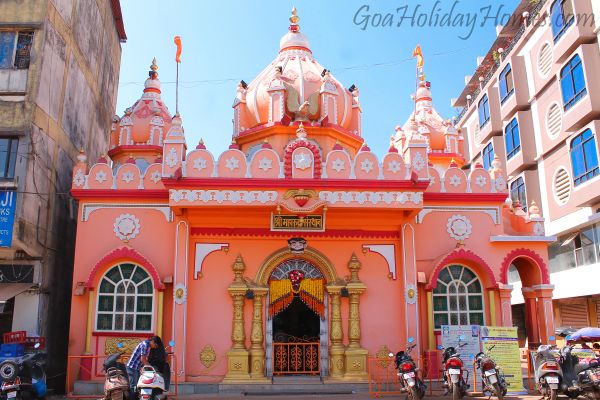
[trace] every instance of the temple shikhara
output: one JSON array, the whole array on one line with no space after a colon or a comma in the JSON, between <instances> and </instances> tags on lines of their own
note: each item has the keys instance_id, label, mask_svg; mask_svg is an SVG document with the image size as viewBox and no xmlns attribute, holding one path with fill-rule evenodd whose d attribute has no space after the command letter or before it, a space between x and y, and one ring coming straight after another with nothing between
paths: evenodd
<instances>
[{"instance_id":1,"label":"temple shikhara","mask_svg":"<svg viewBox=\"0 0 600 400\"><path fill-rule=\"evenodd\" d=\"M414 95L415 112L394 131L387 154L375 155L362 137L359 91L355 85L347 88L316 60L294 10L274 60L250 83L240 82L233 103L233 133L230 148L221 154L213 154L204 144L186 143L182 115L173 116L162 99L157 63L153 61L141 98L114 121L106 156L90 161L82 152L73 172L72 193L79 203L69 350L70 355L102 355L114 352L119 341L129 349L153 333L175 342L176 372L180 383L270 383L273 376L292 374L320 375L325 382L366 382L368 357L404 348L410 336L418 342L416 359L433 360L442 325L472 325L512 326L511 286L507 284L508 267L516 268L523 283L529 344L551 341L554 329L544 221L534 203L526 211L508 198L507 178L497 159L488 171L478 164L464 170L463 133L434 109L431 84L422 78ZM100 362L92 361L80 379L103 380ZM414 89L405 87L406 102Z\"/></svg>"}]
</instances>

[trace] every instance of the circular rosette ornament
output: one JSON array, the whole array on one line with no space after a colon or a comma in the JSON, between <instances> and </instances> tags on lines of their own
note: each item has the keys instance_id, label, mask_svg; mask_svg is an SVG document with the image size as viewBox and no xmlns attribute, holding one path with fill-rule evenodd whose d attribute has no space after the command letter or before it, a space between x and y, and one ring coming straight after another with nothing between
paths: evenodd
<instances>
[{"instance_id":1,"label":"circular rosette ornament","mask_svg":"<svg viewBox=\"0 0 600 400\"><path fill-rule=\"evenodd\" d=\"M406 286L405 293L405 299L408 304L415 304L417 300L417 289L414 284L409 284Z\"/></svg>"},{"instance_id":2,"label":"circular rosette ornament","mask_svg":"<svg viewBox=\"0 0 600 400\"><path fill-rule=\"evenodd\" d=\"M139 219L135 216L131 214L122 214L115 219L114 226L114 232L117 237L125 242L127 242L135 237L139 234L140 230L140 224Z\"/></svg>"},{"instance_id":3,"label":"circular rosette ornament","mask_svg":"<svg viewBox=\"0 0 600 400\"><path fill-rule=\"evenodd\" d=\"M458 241L463 241L468 238L469 238L472 232L472 225L470 221L466 216L460 215L454 215L448 219L447 226L447 232L449 233L450 237Z\"/></svg>"},{"instance_id":4,"label":"circular rosette ornament","mask_svg":"<svg viewBox=\"0 0 600 400\"><path fill-rule=\"evenodd\" d=\"M304 272L303 272L299 270L293 270L288 274L288 278L290 279L294 293L298 293L300 286L301 281L303 280L305 276Z\"/></svg>"},{"instance_id":5,"label":"circular rosette ornament","mask_svg":"<svg viewBox=\"0 0 600 400\"><path fill-rule=\"evenodd\" d=\"M187 290L185 285L181 283L179 283L175 285L173 294L175 303L179 305L183 304L186 300L187 296Z\"/></svg>"}]
</instances>

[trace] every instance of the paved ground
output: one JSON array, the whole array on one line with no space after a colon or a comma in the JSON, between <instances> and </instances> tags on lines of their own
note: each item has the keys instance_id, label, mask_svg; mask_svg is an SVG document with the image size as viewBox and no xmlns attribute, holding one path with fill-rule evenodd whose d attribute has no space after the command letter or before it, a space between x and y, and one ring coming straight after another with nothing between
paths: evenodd
<instances>
[{"instance_id":1,"label":"paved ground","mask_svg":"<svg viewBox=\"0 0 600 400\"><path fill-rule=\"evenodd\" d=\"M368 393L359 393L361 394L349 395L328 395L324 394L320 395L297 395L287 396L265 395L236 396L228 395L198 395L180 396L176 399L187 400L197 399L205 400L209 399L220 400L237 400L241 399L250 400L258 400L262 399L269 400L292 400L315 399L327 399L370 400L375 397L370 397ZM541 396L535 395L523 395L519 396L506 396L505 400L539 400ZM435 396L431 397L425 397L424 400L434 400L451 399L447 396ZM381 399L400 399L405 400L406 396L404 395L400 396L397 395L393 396L385 396ZM559 400L568 400L568 397L559 397ZM487 400L487 397L478 397L477 399ZM468 397L463 398L466 400L472 399Z\"/></svg>"}]
</instances>

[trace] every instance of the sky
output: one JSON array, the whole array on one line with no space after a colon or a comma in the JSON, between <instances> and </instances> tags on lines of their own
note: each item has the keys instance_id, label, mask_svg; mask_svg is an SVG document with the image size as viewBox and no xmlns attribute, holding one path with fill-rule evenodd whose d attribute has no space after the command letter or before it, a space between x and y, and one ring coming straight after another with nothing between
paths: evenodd
<instances>
[{"instance_id":1,"label":"sky","mask_svg":"<svg viewBox=\"0 0 600 400\"><path fill-rule=\"evenodd\" d=\"M175 83L176 72L174 36L180 35L183 49L179 71L179 110L183 120L188 149L193 149L201 138L214 155L226 150L231 141L233 111L231 107L239 80L250 82L277 56L280 38L287 32L291 7L297 7L301 30L309 39L314 57L347 88L354 84L360 89L363 137L377 155L385 154L396 125L404 125L414 106L410 97L415 89L416 62L411 53L417 44L421 45L425 62L424 70L427 80L431 81L434 105L444 118L450 118L459 112L451 106L451 99L457 97L464 88L465 76L472 75L476 67L476 58L486 54L496 36L496 26L514 10L519 0L400 0L396 1L364 0L229 1L179 0L122 0L121 4L128 42L122 44L121 70L116 113L120 115L140 97L152 59L156 56L162 88L162 95L171 113L175 113Z\"/></svg>"}]
</instances>

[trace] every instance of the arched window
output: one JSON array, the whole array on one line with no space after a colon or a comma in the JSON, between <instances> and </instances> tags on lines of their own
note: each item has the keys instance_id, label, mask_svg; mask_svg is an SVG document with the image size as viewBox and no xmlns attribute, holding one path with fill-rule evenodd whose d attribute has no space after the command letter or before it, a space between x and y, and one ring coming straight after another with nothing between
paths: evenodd
<instances>
[{"instance_id":1,"label":"arched window","mask_svg":"<svg viewBox=\"0 0 600 400\"><path fill-rule=\"evenodd\" d=\"M460 265L450 265L442 270L438 276L437 285L433 292L433 303L434 321L435 329L440 329L441 325L484 325L484 308L482 286L480 281L474 272L468 268Z\"/></svg>"},{"instance_id":2,"label":"arched window","mask_svg":"<svg viewBox=\"0 0 600 400\"><path fill-rule=\"evenodd\" d=\"M592 133L591 129L587 129L572 140L570 152L575 186L579 185L599 175L600 175L600 171L597 151L594 134Z\"/></svg>"},{"instance_id":3,"label":"arched window","mask_svg":"<svg viewBox=\"0 0 600 400\"><path fill-rule=\"evenodd\" d=\"M587 93L586 83L581 58L576 54L562 69L560 75L561 87L565 112L566 111L573 107L578 101L584 97Z\"/></svg>"},{"instance_id":4,"label":"arched window","mask_svg":"<svg viewBox=\"0 0 600 400\"><path fill-rule=\"evenodd\" d=\"M573 25L575 18L573 10L572 0L556 0L553 4L551 8L551 15L552 29L555 43L561 38L571 25Z\"/></svg>"},{"instance_id":5,"label":"arched window","mask_svg":"<svg viewBox=\"0 0 600 400\"><path fill-rule=\"evenodd\" d=\"M104 331L150 332L152 328L153 294L154 290L152 280L147 272L142 268L133 264L125 263L116 266L108 270L101 280L98 293L96 330Z\"/></svg>"}]
</instances>

